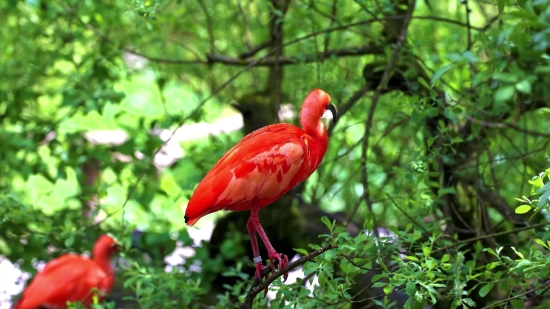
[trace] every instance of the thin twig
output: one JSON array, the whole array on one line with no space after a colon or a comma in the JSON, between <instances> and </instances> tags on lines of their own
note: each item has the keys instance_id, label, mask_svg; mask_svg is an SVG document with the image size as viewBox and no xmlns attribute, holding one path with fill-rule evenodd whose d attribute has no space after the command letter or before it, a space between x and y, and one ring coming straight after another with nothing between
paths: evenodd
<instances>
[{"instance_id":1,"label":"thin twig","mask_svg":"<svg viewBox=\"0 0 550 309\"><path fill-rule=\"evenodd\" d=\"M464 0L464 2L466 13L466 19L467 39L467 46L466 50L468 50L469 51L472 47L472 40L471 25L470 16L471 10L469 6L468 0ZM473 63L469 61L470 75L470 79L473 79L475 72L475 67Z\"/></svg>"},{"instance_id":2,"label":"thin twig","mask_svg":"<svg viewBox=\"0 0 550 309\"><path fill-rule=\"evenodd\" d=\"M403 214L413 223L418 227L425 232L427 232L425 228L415 220L402 209L391 196L387 193L386 194L387 196L398 209Z\"/></svg>"},{"instance_id":3,"label":"thin twig","mask_svg":"<svg viewBox=\"0 0 550 309\"><path fill-rule=\"evenodd\" d=\"M351 97L343 104L339 106L338 107L338 117L341 118L343 114L344 114L350 109L369 91L370 87L366 85L361 88L353 93ZM334 125L328 128L327 134L330 136L335 127Z\"/></svg>"},{"instance_id":4,"label":"thin twig","mask_svg":"<svg viewBox=\"0 0 550 309\"><path fill-rule=\"evenodd\" d=\"M239 59L245 59L253 56L262 50L268 47L272 44L271 40L267 40L266 42L262 43L257 46L252 48L248 51L243 53L238 56Z\"/></svg>"},{"instance_id":5,"label":"thin twig","mask_svg":"<svg viewBox=\"0 0 550 309\"><path fill-rule=\"evenodd\" d=\"M399 35L398 40L387 66L377 87L373 95L367 118L365 122L365 131L362 143L362 148L361 163L362 168L361 173L361 180L365 197L364 199L370 212L372 212L372 204L370 200L370 195L368 183L368 173L367 169L369 138L373 120L374 113L383 89L385 89L389 80L399 54L405 42L409 23L415 7L416 0L409 0L406 17L403 20L402 28ZM355 206L350 217L353 217L359 208Z\"/></svg>"},{"instance_id":6,"label":"thin twig","mask_svg":"<svg viewBox=\"0 0 550 309\"><path fill-rule=\"evenodd\" d=\"M248 49L248 51L251 51L253 48L251 37L251 35L246 15L242 6L242 2L241 0L237 0L237 2L238 8L243 20L245 35L246 42Z\"/></svg>"},{"instance_id":7,"label":"thin twig","mask_svg":"<svg viewBox=\"0 0 550 309\"><path fill-rule=\"evenodd\" d=\"M334 50L328 50L323 52L319 52L294 56L264 57L257 64L257 66L268 66L300 64L317 62L323 59L335 56L338 57L357 56L371 54L379 54L383 52L383 48L381 47L370 45L365 45L363 46L351 47ZM207 62L211 64L216 63L220 63L228 65L245 66L252 62L256 62L258 59L246 59L230 57L216 54L207 54Z\"/></svg>"},{"instance_id":8,"label":"thin twig","mask_svg":"<svg viewBox=\"0 0 550 309\"><path fill-rule=\"evenodd\" d=\"M520 294L501 300L498 301L489 305L489 306L484 307L481 309L488 309L493 307L501 303L507 302L511 300L520 298L520 297L536 291L544 287L546 290L550 288L550 280L548 281L546 281L541 287L530 289L532 290L528 290ZM542 295L542 294L543 293L539 294Z\"/></svg>"},{"instance_id":9,"label":"thin twig","mask_svg":"<svg viewBox=\"0 0 550 309\"><path fill-rule=\"evenodd\" d=\"M208 13L208 10L203 0L197 0L198 3L206 17L206 26L209 37L210 47L210 53L215 53L215 41L214 34L211 17Z\"/></svg>"},{"instance_id":10,"label":"thin twig","mask_svg":"<svg viewBox=\"0 0 550 309\"><path fill-rule=\"evenodd\" d=\"M464 244L472 243L473 242L490 238L494 238L507 235L517 233L526 230L534 229L546 226L550 224L550 222L544 222L536 224L519 228L513 230L505 231L497 233L489 234L464 240L458 241L450 245L432 251L431 254L433 254L450 249L451 248Z\"/></svg>"},{"instance_id":11,"label":"thin twig","mask_svg":"<svg viewBox=\"0 0 550 309\"><path fill-rule=\"evenodd\" d=\"M331 11L329 27L332 27L335 21L336 21L337 5L338 0L333 0L332 8ZM323 52L324 50L325 54L328 50L329 45L330 41L330 33L327 33L325 37L324 48Z\"/></svg>"}]
</instances>

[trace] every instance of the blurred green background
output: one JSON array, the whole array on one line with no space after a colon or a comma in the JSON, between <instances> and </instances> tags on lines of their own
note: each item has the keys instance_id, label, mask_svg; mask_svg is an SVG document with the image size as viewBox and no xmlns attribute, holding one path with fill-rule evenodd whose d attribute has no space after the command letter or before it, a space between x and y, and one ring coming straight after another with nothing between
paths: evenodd
<instances>
[{"instance_id":1,"label":"blurred green background","mask_svg":"<svg viewBox=\"0 0 550 309\"><path fill-rule=\"evenodd\" d=\"M199 181L220 157L246 134L262 126L282 121L297 124L301 102L310 89L321 88L331 95L342 119L330 131L329 149L316 174L260 213L262 223L276 250L295 258L330 243L340 247L304 265L294 276L300 279L285 285L276 280L269 299L272 308L455 308L542 307L547 304L548 212L549 123L549 52L550 0L429 1L363 0L233 0L224 2L208 0L124 0L104 1L76 0L8 0L0 3L0 240L0 255L30 274L36 273L35 264L69 252L89 252L100 233L111 232L126 245L117 264L117 286L102 308L209 308L238 307L245 299L254 269L246 225L249 213L218 212L201 219L196 228L187 229L182 216L187 202ZM255 308L268 307L267 299L256 299ZM0 308L9 308L8 301L1 299ZM316 289L301 280L315 280Z\"/></svg>"}]
</instances>

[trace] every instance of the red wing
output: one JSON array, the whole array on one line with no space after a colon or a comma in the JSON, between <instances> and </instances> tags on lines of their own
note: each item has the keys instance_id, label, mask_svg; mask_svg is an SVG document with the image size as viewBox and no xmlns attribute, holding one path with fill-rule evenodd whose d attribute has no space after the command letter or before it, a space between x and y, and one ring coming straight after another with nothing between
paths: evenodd
<instances>
[{"instance_id":1,"label":"red wing","mask_svg":"<svg viewBox=\"0 0 550 309\"><path fill-rule=\"evenodd\" d=\"M38 273L26 289L20 302L16 308L26 309L27 308L37 308L44 305L57 306L65 306L67 301L83 301L90 296L93 295L92 288L97 286L106 275L101 268L92 261L75 255L65 255L48 263L44 270Z\"/></svg>"},{"instance_id":2,"label":"red wing","mask_svg":"<svg viewBox=\"0 0 550 309\"><path fill-rule=\"evenodd\" d=\"M253 201L276 198L288 191L296 175L301 168L304 161L304 152L305 146L300 137L302 130L294 126L285 124L277 124L258 130L247 136L225 154L199 184L189 202L186 211L187 224L191 225L204 215L225 208L230 209L234 206L241 208Z\"/></svg>"}]
</instances>

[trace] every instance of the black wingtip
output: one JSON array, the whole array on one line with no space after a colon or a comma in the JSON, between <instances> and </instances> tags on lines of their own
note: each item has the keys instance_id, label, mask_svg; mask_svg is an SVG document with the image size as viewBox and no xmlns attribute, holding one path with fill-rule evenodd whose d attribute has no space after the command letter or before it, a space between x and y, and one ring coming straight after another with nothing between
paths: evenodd
<instances>
[{"instance_id":1,"label":"black wingtip","mask_svg":"<svg viewBox=\"0 0 550 309\"><path fill-rule=\"evenodd\" d=\"M184 217L185 223L187 224L189 219L191 219L189 217L185 216Z\"/></svg>"}]
</instances>

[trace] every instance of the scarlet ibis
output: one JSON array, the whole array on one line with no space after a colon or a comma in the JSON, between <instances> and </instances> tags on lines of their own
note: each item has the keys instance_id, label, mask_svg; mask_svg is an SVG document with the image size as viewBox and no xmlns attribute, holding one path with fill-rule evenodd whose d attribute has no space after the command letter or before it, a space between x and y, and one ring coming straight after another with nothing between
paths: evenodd
<instances>
[{"instance_id":1,"label":"scarlet ibis","mask_svg":"<svg viewBox=\"0 0 550 309\"><path fill-rule=\"evenodd\" d=\"M13 309L37 309L41 307L52 308L67 308L67 302L80 302L88 308L93 303L94 289L98 290L98 298L100 302L112 289L114 282L113 268L110 262L110 257L119 249L116 241L108 235L101 235L93 247L93 260L74 254L66 254L52 260L46 264L43 270L38 273L24 291L21 298Z\"/></svg>"},{"instance_id":2,"label":"scarlet ibis","mask_svg":"<svg viewBox=\"0 0 550 309\"><path fill-rule=\"evenodd\" d=\"M275 251L261 225L258 215L259 210L276 200L298 184L306 180L318 167L326 152L328 144L327 130L320 119L327 109L333 114L333 123L337 120L336 107L330 103L331 97L322 89L314 89L305 97L300 114L300 122L303 129L291 124L282 123L270 125L259 129L247 135L224 155L206 175L196 188L189 201L184 216L187 225L192 226L202 217L220 210L242 211L247 210L251 211L247 226L247 230L250 236L256 267L255 277L262 279L261 272L264 268L259 251L256 235L258 233L268 252L268 258L274 271L276 260L280 270L288 265L288 257L280 254ZM283 280L286 281L288 274L286 273Z\"/></svg>"}]
</instances>

